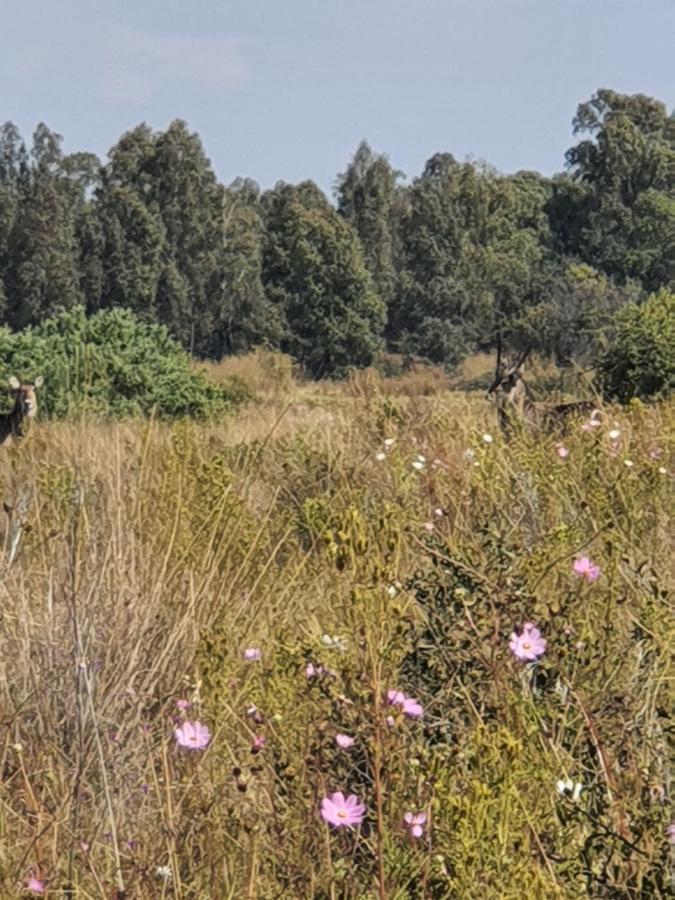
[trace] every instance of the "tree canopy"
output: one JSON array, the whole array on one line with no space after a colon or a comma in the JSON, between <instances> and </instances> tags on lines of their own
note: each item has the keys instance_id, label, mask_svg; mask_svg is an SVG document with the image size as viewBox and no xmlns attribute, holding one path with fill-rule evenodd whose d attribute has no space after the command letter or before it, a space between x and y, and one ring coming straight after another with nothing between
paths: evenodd
<instances>
[{"instance_id":1,"label":"tree canopy","mask_svg":"<svg viewBox=\"0 0 675 900\"><path fill-rule=\"evenodd\" d=\"M14 330L36 325L60 310L83 305L89 314L108 309L127 309L149 324L161 324L189 353L212 359L262 346L289 351L315 377L343 374L349 367L369 364L379 349L421 356L450 368L471 350L493 348L498 332L520 346L526 343L564 363L594 357L611 338L620 308L673 290L675 279L675 118L659 100L602 89L580 105L572 125L576 142L567 150L565 171L551 178L526 171L505 175L484 164L456 160L449 151L432 154L420 174L408 180L364 140L336 180L334 205L314 183L279 184L267 192L245 177L225 186L218 181L199 137L180 119L161 132L142 124L123 135L103 162L88 153L64 154L62 137L39 123L29 146L11 122L0 127L0 323Z\"/></svg>"}]
</instances>

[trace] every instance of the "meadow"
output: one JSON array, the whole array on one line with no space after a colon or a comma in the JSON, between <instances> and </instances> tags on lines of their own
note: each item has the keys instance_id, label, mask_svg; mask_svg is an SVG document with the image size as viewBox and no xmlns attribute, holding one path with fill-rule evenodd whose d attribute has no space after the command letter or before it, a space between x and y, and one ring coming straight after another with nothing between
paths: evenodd
<instances>
[{"instance_id":1,"label":"meadow","mask_svg":"<svg viewBox=\"0 0 675 900\"><path fill-rule=\"evenodd\" d=\"M604 407L596 424L576 420L563 435L523 432L505 442L483 393L451 390L444 376L432 370L389 379L368 370L340 384L300 383L283 359L249 357L212 371L244 380L257 397L221 421L37 421L22 446L0 449L4 545L0 590L0 895L87 898L332 898L468 898L653 898L671 896L669 653L673 633L669 531L673 418L669 404Z\"/></svg>"}]
</instances>

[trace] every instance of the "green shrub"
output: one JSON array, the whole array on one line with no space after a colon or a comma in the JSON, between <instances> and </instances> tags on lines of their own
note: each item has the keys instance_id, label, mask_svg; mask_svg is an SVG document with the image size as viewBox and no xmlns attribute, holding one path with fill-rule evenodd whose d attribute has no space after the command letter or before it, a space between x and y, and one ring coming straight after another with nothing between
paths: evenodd
<instances>
[{"instance_id":1,"label":"green shrub","mask_svg":"<svg viewBox=\"0 0 675 900\"><path fill-rule=\"evenodd\" d=\"M204 373L192 369L189 357L170 336L165 326L142 323L128 310L105 310L88 318L81 307L55 315L35 328L16 333L0 328L0 378L5 380L13 374L26 381L42 374L45 378L45 388L41 400L41 413L58 416L82 412L119 416L154 413L162 417L194 416L199 417L225 410L240 400L241 390L236 390L232 397L226 386L219 386L210 381Z\"/></svg>"},{"instance_id":2,"label":"green shrub","mask_svg":"<svg viewBox=\"0 0 675 900\"><path fill-rule=\"evenodd\" d=\"M648 298L643 305L631 304L620 311L615 318L616 337L612 344L601 356L597 364L605 395L625 403L636 397L645 398L663 395L671 390L675 381L675 293L663 289Z\"/></svg>"}]
</instances>

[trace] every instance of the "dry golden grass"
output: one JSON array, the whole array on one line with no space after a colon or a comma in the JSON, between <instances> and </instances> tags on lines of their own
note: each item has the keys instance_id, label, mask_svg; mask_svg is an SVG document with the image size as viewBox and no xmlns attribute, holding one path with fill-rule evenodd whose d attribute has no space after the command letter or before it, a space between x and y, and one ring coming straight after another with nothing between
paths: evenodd
<instances>
[{"instance_id":1,"label":"dry golden grass","mask_svg":"<svg viewBox=\"0 0 675 900\"><path fill-rule=\"evenodd\" d=\"M620 456L609 457L603 435L569 434L569 461L556 459L553 436L522 436L506 446L482 397L447 392L426 372L395 380L360 372L343 385L286 382L266 372L259 355L220 366L220 377L250 376L260 397L223 422L39 422L23 445L0 454L0 486L4 502L0 652L0 897L21 897L29 874L47 880L49 896L149 898L490 898L555 897L663 897L667 779L663 714L670 617L663 599L669 587L667 465L672 432L669 407L608 412L623 432ZM328 834L315 812L323 792L342 788L362 794L370 808L362 836ZM508 632L534 614L550 641L537 686L508 656ZM417 691L428 709L424 727L400 723L388 737L382 727L381 693L392 684ZM204 754L179 752L172 735L178 697L191 700L191 715L209 724L213 740ZM569 562L580 551L600 559L604 580L586 589L570 582ZM556 799L554 783L567 772L584 781L588 799L578 811ZM427 837L414 847L401 831L402 812L418 805L431 815ZM434 596L450 619L433 641L426 630L423 596ZM310 684L303 674L308 661L330 664L336 679ZM337 727L357 736L357 753L337 754L332 739ZM349 652L333 657L322 643L322 633L345 636ZM256 667L242 661L246 646L261 646L264 660ZM420 663L431 642L442 679ZM268 745L254 757L249 749L255 733L264 733ZM573 691L563 703L555 679Z\"/></svg>"}]
</instances>

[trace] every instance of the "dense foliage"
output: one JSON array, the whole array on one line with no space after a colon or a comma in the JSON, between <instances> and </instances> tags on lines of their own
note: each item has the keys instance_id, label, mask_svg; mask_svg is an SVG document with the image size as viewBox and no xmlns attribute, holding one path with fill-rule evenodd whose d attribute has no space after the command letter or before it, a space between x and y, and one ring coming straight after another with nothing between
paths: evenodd
<instances>
[{"instance_id":1,"label":"dense foliage","mask_svg":"<svg viewBox=\"0 0 675 900\"><path fill-rule=\"evenodd\" d=\"M626 402L634 397L649 398L665 394L675 387L675 293L664 290L651 296L642 306L632 304L620 310L616 317L614 340L600 358L599 367L604 389L608 396Z\"/></svg>"},{"instance_id":2,"label":"dense foliage","mask_svg":"<svg viewBox=\"0 0 675 900\"><path fill-rule=\"evenodd\" d=\"M421 356L450 368L472 350L494 348L498 331L564 363L594 360L618 308L664 288L672 289L675 276L675 121L661 102L642 95L627 96L603 89L579 107L573 125L581 140L567 151L567 172L549 179L531 171L506 176L483 164L457 161L449 152L432 155L421 174L405 183L387 159L363 142L335 185L335 208L311 181L294 186L281 183L263 193L254 182L241 178L227 187L218 182L197 136L180 120L158 133L143 124L122 136L103 163L88 153L63 154L61 137L39 124L30 151L12 123L0 127L0 319L13 329L38 324L58 307L84 306L90 314L104 308L129 308L144 320L165 325L184 348L200 358L218 358L259 345L292 353L313 376L342 375L349 367L367 365L379 349Z\"/></svg>"},{"instance_id":3,"label":"dense foliage","mask_svg":"<svg viewBox=\"0 0 675 900\"><path fill-rule=\"evenodd\" d=\"M0 330L1 373L5 382L12 375L26 381L43 374L48 389L44 391L40 405L43 413L60 415L85 411L121 416L143 413L154 413L162 417L201 416L225 410L231 402L226 389L213 383L202 373L195 371L187 354L171 337L164 326L139 322L130 311L121 309L102 311L88 317L82 307L76 307L47 319L37 326L13 334L5 327Z\"/></svg>"}]
</instances>

